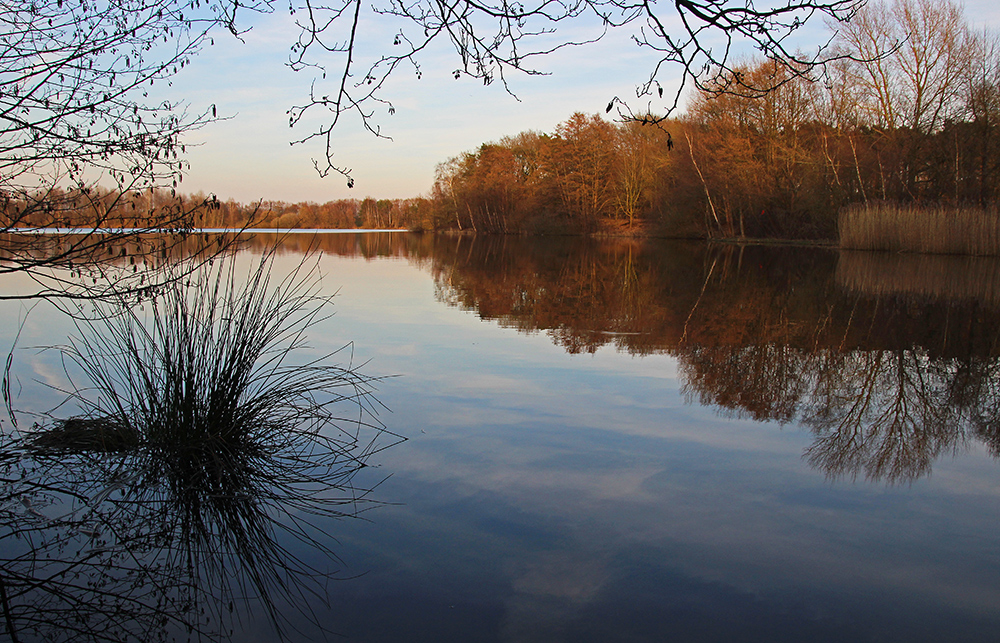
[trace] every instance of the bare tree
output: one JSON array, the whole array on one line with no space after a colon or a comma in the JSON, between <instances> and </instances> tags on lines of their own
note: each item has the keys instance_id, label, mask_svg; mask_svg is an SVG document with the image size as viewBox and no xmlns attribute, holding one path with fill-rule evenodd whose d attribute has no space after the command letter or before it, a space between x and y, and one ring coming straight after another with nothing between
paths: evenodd
<instances>
[{"instance_id":1,"label":"bare tree","mask_svg":"<svg viewBox=\"0 0 1000 643\"><path fill-rule=\"evenodd\" d=\"M824 42L809 53L802 53L791 44L793 35L816 14L838 22L850 18L861 4L861 0L787 0L759 7L751 0L676 0L664 6L647 0L392 0L370 6L363 0L339 0L329 3L306 0L294 9L302 35L293 47L292 69L315 69L318 73L307 100L288 111L291 126L312 115L323 115L325 123L296 141L320 140L325 146L325 159L315 163L320 174L341 173L353 184L348 167L333 163L334 129L347 116L355 117L371 134L384 136L377 114L394 113L395 107L384 94L390 76L409 67L419 78L423 73L420 61L436 41L447 41L457 56L454 78L470 77L488 84L500 81L509 92L508 77L515 72L531 75L543 75L538 60L557 50L596 42L611 30L628 29L635 44L649 53L650 66L633 99L611 98L606 111L616 110L621 119L660 123L678 104L683 90L691 84L705 91L767 92L791 76L799 76L831 57ZM790 71L758 84L740 74L736 66L743 46L753 49ZM368 11L399 28L389 42L365 42L361 21ZM663 97L667 69L677 66L682 73L679 88ZM558 27L591 28L589 37L561 38ZM360 51L376 51L369 59L361 59Z\"/></svg>"},{"instance_id":2,"label":"bare tree","mask_svg":"<svg viewBox=\"0 0 1000 643\"><path fill-rule=\"evenodd\" d=\"M110 269L125 252L150 251L153 247L137 248L145 232L181 232L181 239L196 226L198 213L217 204L213 196L193 201L175 198L165 201L159 188L172 192L182 180L185 168L183 136L216 118L214 105L192 113L182 101L164 101L153 96L156 84L166 84L208 41L210 31L224 25L235 33L236 2L224 2L202 9L198 0L35 0L2 4L0 8L0 235L0 275L20 271L45 282L34 295L93 295L95 285L101 293L147 283L145 276L122 280L123 275L134 274L134 262L125 261L126 271ZM74 235L44 236L23 234L53 227L74 229ZM266 10L268 6L249 3L251 9ZM160 251L165 241L160 238L155 244Z\"/></svg>"},{"instance_id":3,"label":"bare tree","mask_svg":"<svg viewBox=\"0 0 1000 643\"><path fill-rule=\"evenodd\" d=\"M973 169L971 173L975 199L983 206L996 198L1000 184L1000 34L985 32L972 34L970 48L972 49L970 71L965 90L967 115L972 124L974 138L971 145Z\"/></svg>"},{"instance_id":4,"label":"bare tree","mask_svg":"<svg viewBox=\"0 0 1000 643\"><path fill-rule=\"evenodd\" d=\"M867 121L877 128L888 130L905 127L925 134L939 130L948 119L956 117L961 109L963 84L970 62L969 39L961 6L952 2L935 2L931 0L894 0L890 2L867 4L839 33L837 43L853 61L852 72L846 79L869 98L862 103Z\"/></svg>"}]
</instances>

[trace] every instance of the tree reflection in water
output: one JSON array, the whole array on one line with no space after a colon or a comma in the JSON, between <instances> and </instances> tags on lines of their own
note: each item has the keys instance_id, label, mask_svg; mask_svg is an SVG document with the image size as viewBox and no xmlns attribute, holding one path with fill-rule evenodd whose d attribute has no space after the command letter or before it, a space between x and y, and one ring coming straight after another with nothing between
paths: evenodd
<instances>
[{"instance_id":1,"label":"tree reflection in water","mask_svg":"<svg viewBox=\"0 0 1000 643\"><path fill-rule=\"evenodd\" d=\"M816 435L805 455L809 463L833 477L862 477L893 483L912 481L929 473L936 457L981 442L1000 457L1000 288L1000 262L990 259L960 260L930 257L899 259L913 263L902 267L883 255L818 249L713 247L704 244L625 241L561 240L505 240L457 239L434 249L434 271L441 300L526 332L544 331L569 352L592 352L607 344L633 354L666 353L677 358L686 396L729 414L761 421L800 422Z\"/></svg>"},{"instance_id":2,"label":"tree reflection in water","mask_svg":"<svg viewBox=\"0 0 1000 643\"><path fill-rule=\"evenodd\" d=\"M250 613L265 613L280 637L294 632L336 573L337 557L323 528L330 519L356 515L375 502L369 492L377 480L358 479L369 457L401 440L378 422L373 378L358 373L351 365L332 365L337 356L304 353L304 336L327 304L310 273L296 271L278 285L270 282L269 254L243 279L232 261L173 285L147 304L148 315L131 306L96 303L92 310L78 309L78 336L59 350L83 383L67 391L81 413L66 420L43 416L25 436L6 436L0 461L4 490L0 505L0 597L5 625L13 640L222 640ZM292 616L275 604L279 602L300 611Z\"/></svg>"},{"instance_id":3,"label":"tree reflection in water","mask_svg":"<svg viewBox=\"0 0 1000 643\"><path fill-rule=\"evenodd\" d=\"M798 419L815 433L815 442L805 451L809 463L833 476L863 477L891 482L912 481L930 472L933 461L942 454L965 446L975 436L989 441L989 418L996 416L995 399L1000 381L997 359L965 361L934 357L920 347L911 349L838 351L825 349L812 352L774 345L754 345L739 349L727 346L708 348L697 346L679 352L686 390L705 404L714 404L738 416L786 423Z\"/></svg>"}]
</instances>

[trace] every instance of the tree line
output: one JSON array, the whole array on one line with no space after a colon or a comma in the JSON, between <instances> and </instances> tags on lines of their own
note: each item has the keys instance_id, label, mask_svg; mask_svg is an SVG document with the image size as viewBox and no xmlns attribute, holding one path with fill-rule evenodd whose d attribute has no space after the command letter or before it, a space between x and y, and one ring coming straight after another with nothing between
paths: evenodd
<instances>
[{"instance_id":1,"label":"tree line","mask_svg":"<svg viewBox=\"0 0 1000 643\"><path fill-rule=\"evenodd\" d=\"M291 203L279 201L262 201L250 203L240 203L232 199L219 202L217 207L204 213L199 222L200 227L213 228L240 228L244 227L294 229L418 229L422 219L427 217L430 203L427 199L419 197L404 199L376 199L369 197L362 199L341 199L320 203L311 201Z\"/></svg>"},{"instance_id":2,"label":"tree line","mask_svg":"<svg viewBox=\"0 0 1000 643\"><path fill-rule=\"evenodd\" d=\"M247 228L418 229L423 220L429 219L430 201L425 198L395 199L342 199L321 203L309 201L292 203L272 200L243 203L230 199L224 201L203 193L185 195L166 189L123 191L97 186L71 189L53 188L48 191L45 207L28 207L24 200L0 195L0 215L5 216L0 232L13 232L44 228L109 229L162 227L165 231L182 225L191 229L208 228L242 229Z\"/></svg>"},{"instance_id":3,"label":"tree line","mask_svg":"<svg viewBox=\"0 0 1000 643\"><path fill-rule=\"evenodd\" d=\"M877 202L995 204L1000 188L1000 40L994 32L971 30L959 4L926 0L891 0L864 5L850 22L839 23L831 44L840 57L821 68L795 67L768 60L747 61L693 96L683 117L664 120L648 117L613 124L596 115L575 114L551 133L526 132L483 145L438 165L433 191L434 226L481 232L530 232L554 229L587 231L642 226L678 236L836 238L838 212L848 204Z\"/></svg>"},{"instance_id":4,"label":"tree line","mask_svg":"<svg viewBox=\"0 0 1000 643\"><path fill-rule=\"evenodd\" d=\"M838 234L838 216L847 207L882 203L973 205L992 215L1000 192L1000 38L995 32L971 30L959 4L929 0L887 0L864 5L850 21L833 24L832 59L822 67L771 60L747 60L698 88L682 116L666 119L646 114L612 122L599 115L574 114L549 133L527 131L489 143L439 164L429 196L407 199L342 199L325 203L265 201L243 204L200 194L181 198L174 189L53 188L41 199L7 192L0 204L6 216L4 230L35 227L78 227L90 224L149 227L146 221L182 221L189 227L376 228L512 233L627 231L689 237L768 237L834 239Z\"/></svg>"}]
</instances>

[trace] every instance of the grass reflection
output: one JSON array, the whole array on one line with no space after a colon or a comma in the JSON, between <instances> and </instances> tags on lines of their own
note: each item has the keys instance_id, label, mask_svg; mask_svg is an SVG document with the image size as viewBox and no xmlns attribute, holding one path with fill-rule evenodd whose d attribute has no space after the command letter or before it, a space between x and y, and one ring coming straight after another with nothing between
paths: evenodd
<instances>
[{"instance_id":1,"label":"grass reflection","mask_svg":"<svg viewBox=\"0 0 1000 643\"><path fill-rule=\"evenodd\" d=\"M231 260L175 281L140 311L133 305L98 302L76 309L78 335L60 349L74 382L65 393L80 412L68 418L44 417L22 437L9 436L0 457L0 473L6 488L0 503L0 595L7 629L13 639L106 640L168 639L180 635L223 640L247 613L266 614L279 637L294 634L303 617L310 623L310 605L325 599L325 583L336 573L337 557L325 528L331 519L355 515L376 503L370 494L376 479L358 477L372 455L400 441L378 421L374 387L378 379L361 374L351 362L350 350L318 357L304 350L306 333L322 316L329 298L320 295L314 273L303 268L273 283L269 254L243 274ZM300 610L293 616L276 606L280 602Z\"/></svg>"}]
</instances>

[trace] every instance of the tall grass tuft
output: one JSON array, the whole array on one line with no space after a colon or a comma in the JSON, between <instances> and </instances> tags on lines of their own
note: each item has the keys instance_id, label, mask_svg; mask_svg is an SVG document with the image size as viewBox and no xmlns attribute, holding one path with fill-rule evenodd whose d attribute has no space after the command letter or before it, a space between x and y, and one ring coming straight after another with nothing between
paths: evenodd
<instances>
[{"instance_id":1,"label":"tall grass tuft","mask_svg":"<svg viewBox=\"0 0 1000 643\"><path fill-rule=\"evenodd\" d=\"M994 204L987 207L964 205L919 205L882 202L851 205L841 210L838 221L840 246L846 249L878 250L943 254L1000 255L1000 207Z\"/></svg>"},{"instance_id":2,"label":"tall grass tuft","mask_svg":"<svg viewBox=\"0 0 1000 643\"><path fill-rule=\"evenodd\" d=\"M358 514L374 502L369 493L382 479L355 482L372 455L403 440L379 422L374 378L360 373L352 362L350 347L317 356L306 349L306 332L325 317L330 296L322 295L314 272L301 266L281 279L272 279L273 255L267 253L243 272L231 258L174 281L140 309L132 302L97 301L77 309L77 336L61 349L73 385L65 392L82 412L68 419L52 419L28 436L27 445L36 460L48 458L51 472L71 461L73 472L47 474L44 489L64 488L67 502L87 501L67 515L89 514L114 541L102 545L116 564L188 577L192 600L171 599L175 604L215 606L214 623L232 618L232 600L252 600L262 606L280 632L296 623L276 607L276 597L309 613L309 605L323 599L329 574L314 562L337 563L325 520ZM181 614L175 622L192 626ZM93 593L81 584L80 596ZM147 552L138 563L137 551Z\"/></svg>"},{"instance_id":3,"label":"tall grass tuft","mask_svg":"<svg viewBox=\"0 0 1000 643\"><path fill-rule=\"evenodd\" d=\"M377 420L378 403L373 395L376 379L360 374L350 362L350 347L295 363L289 361L305 352L305 332L322 318L330 297L319 295L317 281L310 270L297 269L277 283L272 283L270 254L241 274L235 260L223 261L176 282L144 305L148 311L127 303L93 302L89 313L78 310L77 336L60 350L84 375L88 384L75 387L68 393L83 409L91 427L98 419L147 448L177 449L186 445L224 450L250 448L272 453L286 443L288 435L336 428L345 451L355 452L359 427L381 427ZM343 351L347 364L333 363Z\"/></svg>"}]
</instances>

